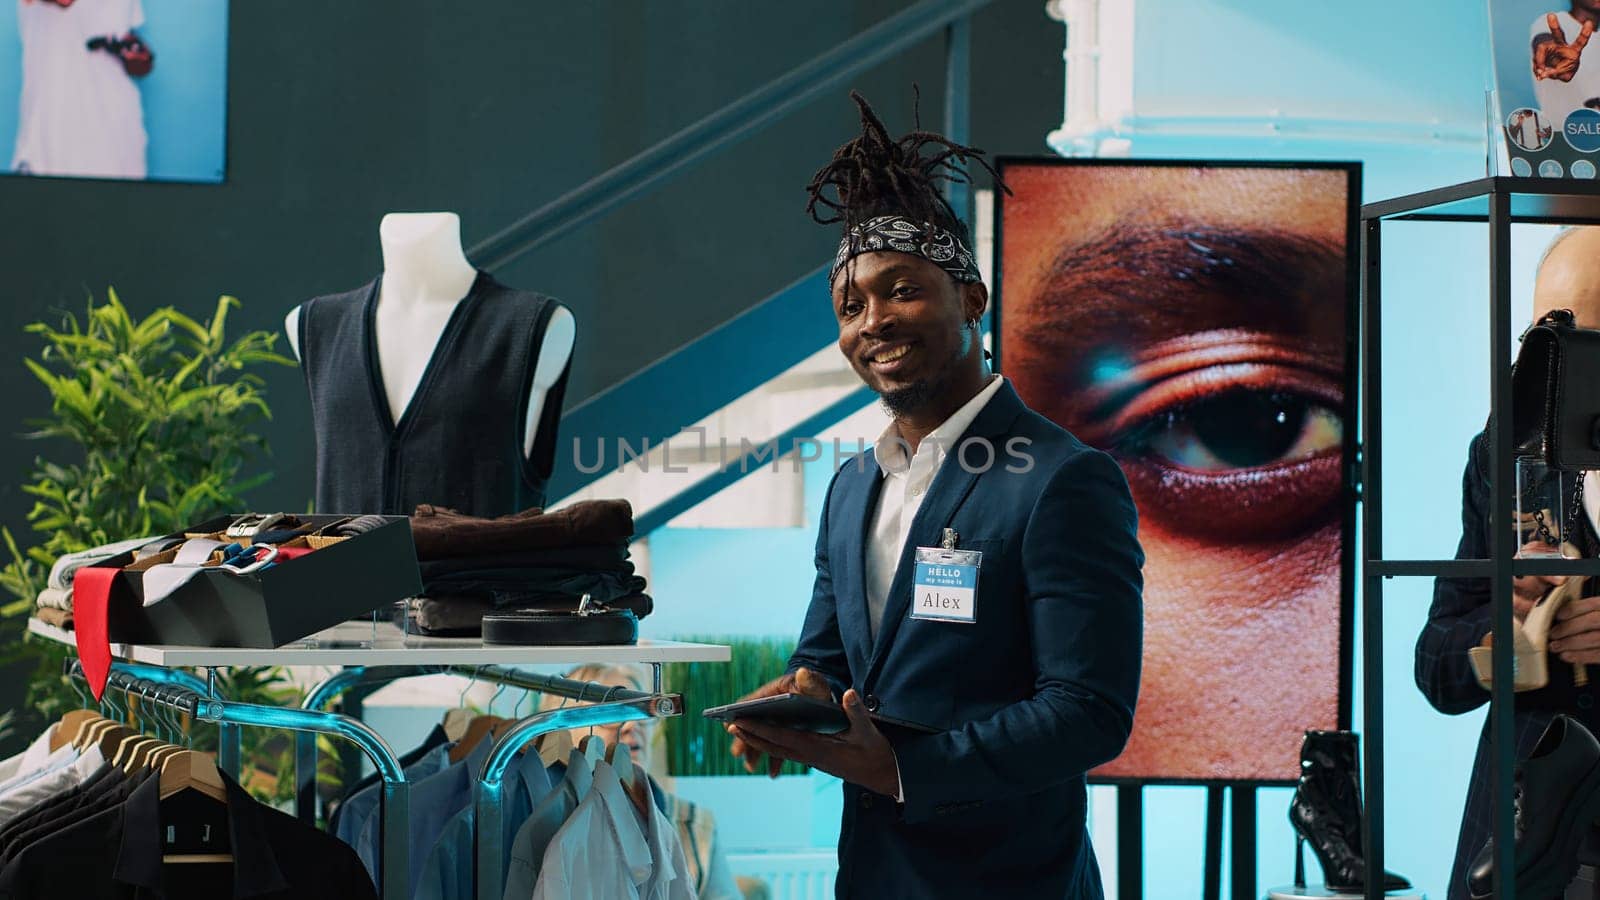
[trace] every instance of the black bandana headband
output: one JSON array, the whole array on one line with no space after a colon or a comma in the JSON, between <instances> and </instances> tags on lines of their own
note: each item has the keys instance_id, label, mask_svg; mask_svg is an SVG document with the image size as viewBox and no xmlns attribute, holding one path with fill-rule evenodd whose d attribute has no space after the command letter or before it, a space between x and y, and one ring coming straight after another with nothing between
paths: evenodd
<instances>
[{"instance_id":1,"label":"black bandana headband","mask_svg":"<svg viewBox=\"0 0 1600 900\"><path fill-rule=\"evenodd\" d=\"M919 225L908 218L897 214L874 217L849 229L841 242L829 276L830 282L851 258L863 253L887 250L902 252L925 258L941 268L959 283L975 283L983 280L971 250L953 233L936 225Z\"/></svg>"}]
</instances>

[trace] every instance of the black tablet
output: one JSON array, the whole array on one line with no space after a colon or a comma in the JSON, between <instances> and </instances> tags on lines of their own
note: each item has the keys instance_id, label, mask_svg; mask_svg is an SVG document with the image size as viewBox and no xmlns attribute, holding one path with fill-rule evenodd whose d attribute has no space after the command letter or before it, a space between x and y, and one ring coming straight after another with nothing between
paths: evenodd
<instances>
[{"instance_id":1,"label":"black tablet","mask_svg":"<svg viewBox=\"0 0 1600 900\"><path fill-rule=\"evenodd\" d=\"M731 721L742 718L760 721L786 728L824 734L836 734L848 729L850 720L838 704L799 694L785 693L707 709L703 711L703 716L724 721ZM938 729L922 724L873 713L871 717L879 727L887 725L921 734L937 733Z\"/></svg>"},{"instance_id":2,"label":"black tablet","mask_svg":"<svg viewBox=\"0 0 1600 900\"><path fill-rule=\"evenodd\" d=\"M784 693L706 709L702 712L705 717L729 722L739 719L754 720L789 729L824 734L834 734L848 730L849 720L842 708L834 703L799 694Z\"/></svg>"}]
</instances>

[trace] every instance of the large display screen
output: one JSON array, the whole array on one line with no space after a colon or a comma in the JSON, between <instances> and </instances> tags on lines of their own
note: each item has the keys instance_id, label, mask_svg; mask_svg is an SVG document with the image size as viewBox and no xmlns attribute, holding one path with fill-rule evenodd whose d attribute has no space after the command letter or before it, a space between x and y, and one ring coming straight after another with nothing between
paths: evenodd
<instances>
[{"instance_id":1,"label":"large display screen","mask_svg":"<svg viewBox=\"0 0 1600 900\"><path fill-rule=\"evenodd\" d=\"M1353 565L1356 246L1360 164L1027 159L1001 159L1000 173L1015 195L997 192L998 262L994 333L996 363L1029 406L1116 458L1126 475L1140 516L1139 537L1145 553L1145 642L1140 696L1131 741L1122 756L1091 774L1097 781L1282 783L1295 779L1303 731L1348 727Z\"/></svg>"}]
</instances>

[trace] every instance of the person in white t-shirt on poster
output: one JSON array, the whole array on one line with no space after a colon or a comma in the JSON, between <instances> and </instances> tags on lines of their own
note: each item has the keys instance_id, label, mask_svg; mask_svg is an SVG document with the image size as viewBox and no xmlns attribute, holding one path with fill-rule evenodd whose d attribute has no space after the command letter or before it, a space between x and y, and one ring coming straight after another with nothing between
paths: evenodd
<instances>
[{"instance_id":1,"label":"person in white t-shirt on poster","mask_svg":"<svg viewBox=\"0 0 1600 900\"><path fill-rule=\"evenodd\" d=\"M1549 12L1536 18L1532 26L1530 39L1531 69L1538 105L1545 116L1559 127L1573 110L1586 106L1600 105L1600 57L1588 53L1587 48L1592 35L1600 21L1600 0L1572 0L1569 10Z\"/></svg>"},{"instance_id":2,"label":"person in white t-shirt on poster","mask_svg":"<svg viewBox=\"0 0 1600 900\"><path fill-rule=\"evenodd\" d=\"M17 173L143 179L147 174L147 142L140 91L135 79L150 72L154 56L136 31L144 22L141 0L18 0L18 26L22 47L22 84L16 142L10 167Z\"/></svg>"}]
</instances>

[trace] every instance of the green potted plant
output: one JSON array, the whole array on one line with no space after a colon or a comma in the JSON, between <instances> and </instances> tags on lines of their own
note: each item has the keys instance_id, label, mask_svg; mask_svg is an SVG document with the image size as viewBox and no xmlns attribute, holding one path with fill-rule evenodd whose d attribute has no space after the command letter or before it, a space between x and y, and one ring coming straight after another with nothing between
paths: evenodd
<instances>
[{"instance_id":1,"label":"green potted plant","mask_svg":"<svg viewBox=\"0 0 1600 900\"><path fill-rule=\"evenodd\" d=\"M35 501L26 516L36 540L24 550L10 530L0 529L10 560L0 571L0 615L1 663L32 669L27 698L31 718L18 724L21 734L34 732L80 701L60 673L69 650L53 642L22 638L51 565L60 556L118 540L169 533L197 520L249 508L243 496L269 479L270 472L242 478L246 466L267 449L257 427L271 416L258 369L295 362L274 350L278 335L256 330L230 341L226 334L227 315L241 304L234 297L220 297L210 318L202 323L168 306L136 319L112 290L103 304L90 298L83 318L64 312L58 325L40 321L25 328L42 341L38 357L22 361L51 397L51 416L31 423L28 438L48 442L21 489ZM281 670L253 670L233 678L233 687L251 694L232 699L294 703ZM270 732L249 730L244 751L275 746Z\"/></svg>"}]
</instances>

